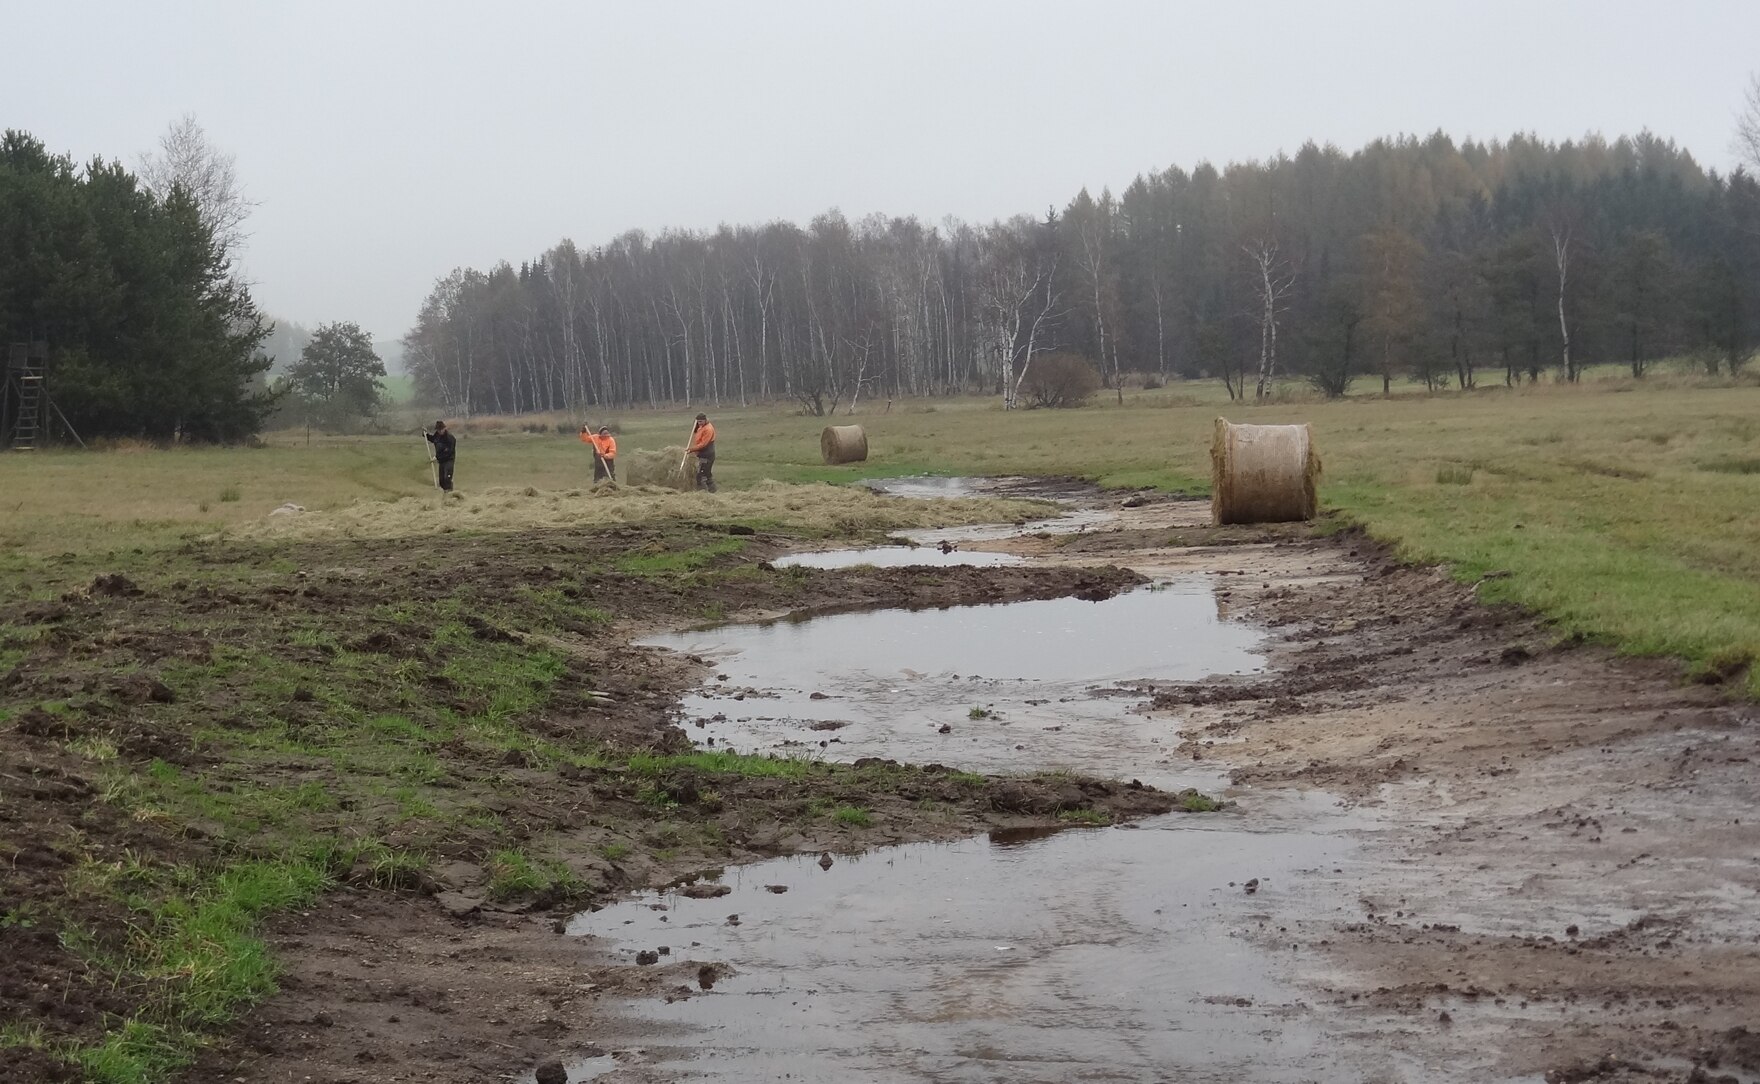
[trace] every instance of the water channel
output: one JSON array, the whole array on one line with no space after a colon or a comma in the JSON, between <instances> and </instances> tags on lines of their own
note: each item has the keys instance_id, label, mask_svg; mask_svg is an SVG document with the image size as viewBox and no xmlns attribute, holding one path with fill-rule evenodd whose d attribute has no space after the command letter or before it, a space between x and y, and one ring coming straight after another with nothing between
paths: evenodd
<instances>
[{"instance_id":1,"label":"water channel","mask_svg":"<svg viewBox=\"0 0 1760 1084\"><path fill-rule=\"evenodd\" d=\"M730 964L734 974L689 997L610 1004L607 1028L641 1047L576 1063L570 1080L853 1081L991 1082L1359 1079L1355 1052L1312 1026L1281 927L1348 914L1354 902L1342 891L1367 814L1347 813L1324 795L1280 795L1244 814L1170 815L1123 827L991 835L957 843L889 846L821 866L814 856L788 857L724 871L731 894L709 900L652 892L573 920L570 933L598 937L615 957L665 949L662 959ZM870 755L997 774L1063 769L1169 787L1226 785L1210 767L1174 757L1179 718L1146 711L1131 682L1259 671L1261 631L1222 616L1207 576L1173 578L1100 602L1063 599L935 609L848 613L676 633L646 642L711 659L716 676L682 705L686 730L700 746L850 760ZM1078 530L1104 516L1093 512L1077 521L921 534L916 540L976 542L1039 529ZM912 562L960 556L924 545L820 560ZM919 497L974 492L967 479L918 480Z\"/></svg>"}]
</instances>

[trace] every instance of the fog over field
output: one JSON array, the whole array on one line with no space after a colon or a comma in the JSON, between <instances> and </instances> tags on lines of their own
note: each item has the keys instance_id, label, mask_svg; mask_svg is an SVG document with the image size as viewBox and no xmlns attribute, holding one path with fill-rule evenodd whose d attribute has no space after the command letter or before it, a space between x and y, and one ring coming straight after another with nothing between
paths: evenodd
<instances>
[{"instance_id":1,"label":"fog over field","mask_svg":"<svg viewBox=\"0 0 1760 1084\"><path fill-rule=\"evenodd\" d=\"M1760 73L1756 0L1247 0L416 3L0 2L0 1084L423 1081L432 1084L1135 1081L1742 1084L1760 1077Z\"/></svg>"},{"instance_id":2,"label":"fog over field","mask_svg":"<svg viewBox=\"0 0 1760 1084\"><path fill-rule=\"evenodd\" d=\"M195 113L216 145L237 155L239 178L257 206L242 263L264 308L305 325L350 318L386 342L406 332L429 285L452 269L533 255L564 236L591 247L626 231L806 220L826 209L982 222L1061 205L1081 188L1122 190L1140 171L1292 154L1308 139L1352 149L1380 136L1437 131L1484 140L1528 131L1550 140L1654 130L1720 171L1734 167L1728 134L1760 40L1760 6L1740 0L1692 0L1663 9L1637 1L1201 5L1127 1L1082 7L1034 2L838 4L475 4L429 3L255 5L86 3L6 5L8 59L0 68L0 123L31 132L55 152L133 159L177 116Z\"/></svg>"}]
</instances>

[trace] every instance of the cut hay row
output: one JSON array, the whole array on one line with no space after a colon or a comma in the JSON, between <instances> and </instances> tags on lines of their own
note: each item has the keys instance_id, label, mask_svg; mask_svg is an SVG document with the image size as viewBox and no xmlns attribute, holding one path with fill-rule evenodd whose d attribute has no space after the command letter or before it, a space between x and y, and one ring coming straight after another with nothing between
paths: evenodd
<instances>
[{"instance_id":1,"label":"cut hay row","mask_svg":"<svg viewBox=\"0 0 1760 1084\"><path fill-rule=\"evenodd\" d=\"M1043 502L996 498L960 498L930 501L885 496L860 487L767 482L736 492L711 494L638 484L546 491L529 488L494 488L462 495L437 511L431 495L359 502L333 510L274 516L227 531L228 538L336 538L386 539L452 531L511 531L674 519L713 523L760 521L846 533L1016 522L1055 513L1055 506Z\"/></svg>"}]
</instances>

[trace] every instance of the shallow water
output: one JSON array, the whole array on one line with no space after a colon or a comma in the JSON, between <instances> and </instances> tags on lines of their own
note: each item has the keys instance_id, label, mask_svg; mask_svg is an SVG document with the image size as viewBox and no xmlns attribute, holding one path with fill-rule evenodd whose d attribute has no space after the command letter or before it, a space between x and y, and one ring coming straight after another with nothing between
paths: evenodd
<instances>
[{"instance_id":1,"label":"shallow water","mask_svg":"<svg viewBox=\"0 0 1760 1084\"><path fill-rule=\"evenodd\" d=\"M1116 513L1097 509L1073 509L1055 517L1015 524L923 529L904 531L899 534L921 546L936 546L944 541L957 545L978 542L1000 541L1025 536L1071 534L1081 533L1116 519Z\"/></svg>"},{"instance_id":2,"label":"shallow water","mask_svg":"<svg viewBox=\"0 0 1760 1084\"><path fill-rule=\"evenodd\" d=\"M1096 696L1093 688L1134 679L1194 680L1209 675L1253 672L1264 666L1257 629L1220 618L1209 578L1193 576L1094 603L1070 598L916 611L886 610L737 625L654 638L645 642L707 657L717 664L718 680L682 703L688 733L701 745L745 751L814 751L842 762L873 756L987 772L1017 772L1064 768L1102 776L1133 777L1158 786L1205 785L1214 775L1170 755L1177 742L1177 716L1133 713L1141 698Z\"/></svg>"},{"instance_id":3,"label":"shallow water","mask_svg":"<svg viewBox=\"0 0 1760 1084\"><path fill-rule=\"evenodd\" d=\"M979 495L988 480L979 478L918 476L908 477L865 480L859 483L881 494L919 499L972 497Z\"/></svg>"},{"instance_id":4,"label":"shallow water","mask_svg":"<svg viewBox=\"0 0 1760 1084\"><path fill-rule=\"evenodd\" d=\"M776 567L805 567L823 569L847 568L864 565L879 567L936 567L967 566L990 567L1015 566L1024 563L1024 558L1012 554L958 549L945 553L937 546L922 545L918 546L891 546L791 554L776 559L773 563Z\"/></svg>"},{"instance_id":5,"label":"shallow water","mask_svg":"<svg viewBox=\"0 0 1760 1084\"><path fill-rule=\"evenodd\" d=\"M732 895L706 901L652 893L574 920L569 932L603 937L617 956L667 945L689 980L696 961L733 963L739 973L684 1001L627 1003L610 1029L640 1038L654 1066L716 1081L1152 1081L1194 1079L1285 1081L1331 1078L1350 1058L1305 1021L1305 1007L1289 983L1289 951L1270 924L1323 914L1341 901L1297 886L1310 872L1347 865L1356 847L1346 832L1352 817L1321 801L1297 799L1285 816L1257 814L1257 830L1231 815L1161 817L1133 829L1076 829L1023 840L1002 835L945 845L921 844L884 848L822 868L810 857L780 859L726 871ZM1264 939L1238 936L1242 922L1267 930ZM1255 876L1261 886L1250 896L1240 886Z\"/></svg>"}]
</instances>

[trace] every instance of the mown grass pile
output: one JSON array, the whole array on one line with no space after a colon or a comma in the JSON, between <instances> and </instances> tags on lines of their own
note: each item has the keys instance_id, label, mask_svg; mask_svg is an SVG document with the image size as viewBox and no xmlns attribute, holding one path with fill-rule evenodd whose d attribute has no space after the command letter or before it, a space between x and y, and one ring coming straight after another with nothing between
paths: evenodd
<instances>
[{"instance_id":1,"label":"mown grass pile","mask_svg":"<svg viewBox=\"0 0 1760 1084\"><path fill-rule=\"evenodd\" d=\"M340 509L271 516L228 532L243 538L302 538L335 537L377 539L462 531L507 531L675 520L721 524L776 525L825 534L847 534L928 527L1007 522L1053 514L1055 507L1042 502L987 498L959 498L931 503L877 494L863 487L763 482L742 490L706 493L632 484L545 492L531 488L493 488L440 501L430 495L362 501Z\"/></svg>"}]
</instances>

